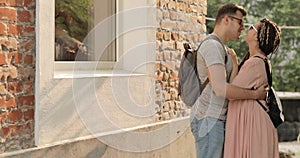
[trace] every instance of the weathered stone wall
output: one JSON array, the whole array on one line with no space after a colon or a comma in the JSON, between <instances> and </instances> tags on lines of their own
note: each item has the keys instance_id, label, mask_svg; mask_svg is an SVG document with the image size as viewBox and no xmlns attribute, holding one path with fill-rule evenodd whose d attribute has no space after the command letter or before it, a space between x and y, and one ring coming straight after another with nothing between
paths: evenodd
<instances>
[{"instance_id":1,"label":"weathered stone wall","mask_svg":"<svg viewBox=\"0 0 300 158\"><path fill-rule=\"evenodd\" d=\"M156 120L167 120L176 117L180 117L188 115L189 111L182 103L179 98L177 89L178 85L178 80L177 78L181 57L183 53L183 43L188 42L195 46L201 41L205 35L206 29L205 20L205 16L207 12L206 7L206 0L157 0L157 24L158 26L156 34L156 73L155 71L156 78L156 95L157 113Z\"/></svg>"},{"instance_id":2,"label":"weathered stone wall","mask_svg":"<svg viewBox=\"0 0 300 158\"><path fill-rule=\"evenodd\" d=\"M300 133L300 99L281 99L283 106L283 110L285 118L285 122L279 126L278 125L277 131L278 129L278 137L280 142L289 141L295 141Z\"/></svg>"},{"instance_id":3,"label":"weathered stone wall","mask_svg":"<svg viewBox=\"0 0 300 158\"><path fill-rule=\"evenodd\" d=\"M0 153L34 147L34 91L35 69L35 0L0 0L0 78L0 124L1 128L0 133Z\"/></svg>"}]
</instances>

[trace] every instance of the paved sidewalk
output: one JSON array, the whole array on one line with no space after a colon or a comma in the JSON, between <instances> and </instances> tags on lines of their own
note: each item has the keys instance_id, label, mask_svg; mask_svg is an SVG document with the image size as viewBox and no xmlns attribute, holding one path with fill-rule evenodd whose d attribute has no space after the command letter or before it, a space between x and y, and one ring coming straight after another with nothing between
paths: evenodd
<instances>
[{"instance_id":1,"label":"paved sidewalk","mask_svg":"<svg viewBox=\"0 0 300 158\"><path fill-rule=\"evenodd\" d=\"M290 151L296 154L293 158L300 158L300 142L294 141L292 142L280 142L279 145L279 151Z\"/></svg>"}]
</instances>

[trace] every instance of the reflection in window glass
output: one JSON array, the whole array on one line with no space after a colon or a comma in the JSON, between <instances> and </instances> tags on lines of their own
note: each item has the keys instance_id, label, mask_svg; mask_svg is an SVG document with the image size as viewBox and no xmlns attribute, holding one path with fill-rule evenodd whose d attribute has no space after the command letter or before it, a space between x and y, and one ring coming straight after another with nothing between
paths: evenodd
<instances>
[{"instance_id":1,"label":"reflection in window glass","mask_svg":"<svg viewBox=\"0 0 300 158\"><path fill-rule=\"evenodd\" d=\"M115 37L100 37L95 34L91 35L89 33L100 23L107 18L115 14L116 10L116 5L114 0L56 0L55 5L56 9L55 10L55 61L96 61L100 59L94 54L99 53L95 48L97 41L107 38L113 39ZM113 40L108 47L105 48L103 55L101 55L100 61L116 61L116 44L115 40ZM116 26L115 22L109 24L106 30L108 31L107 36L115 36Z\"/></svg>"}]
</instances>

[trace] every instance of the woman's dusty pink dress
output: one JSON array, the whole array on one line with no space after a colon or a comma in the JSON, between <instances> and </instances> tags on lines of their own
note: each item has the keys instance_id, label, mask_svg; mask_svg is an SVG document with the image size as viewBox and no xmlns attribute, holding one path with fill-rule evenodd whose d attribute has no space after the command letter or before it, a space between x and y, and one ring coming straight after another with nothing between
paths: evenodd
<instances>
[{"instance_id":1,"label":"woman's dusty pink dress","mask_svg":"<svg viewBox=\"0 0 300 158\"><path fill-rule=\"evenodd\" d=\"M228 109L227 119L226 124L225 139L224 154L224 158L279 158L278 143L277 129L273 125L267 113L263 109L257 102L256 100L234 100L229 102ZM267 77L265 69L264 61L262 59L255 57L250 57L244 64L239 73L233 81L232 84L242 87L249 88L255 87L256 88L262 85L267 84ZM260 55L258 56L265 57Z\"/></svg>"}]
</instances>

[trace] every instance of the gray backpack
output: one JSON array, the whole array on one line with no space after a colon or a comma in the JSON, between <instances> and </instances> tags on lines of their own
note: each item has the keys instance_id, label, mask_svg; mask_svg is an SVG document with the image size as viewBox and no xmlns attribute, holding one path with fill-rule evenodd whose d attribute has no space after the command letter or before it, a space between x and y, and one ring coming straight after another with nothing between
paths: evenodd
<instances>
[{"instance_id":1,"label":"gray backpack","mask_svg":"<svg viewBox=\"0 0 300 158\"><path fill-rule=\"evenodd\" d=\"M197 67L197 52L203 42L210 39L215 40L221 43L223 47L225 52L226 52L226 50L224 46L217 36L216 36L212 34L208 36L207 36L200 44L196 50L195 49L191 49L190 45L187 43L183 43L185 51L181 60L178 76L179 81L178 90L178 94L181 98L181 99L185 104L186 106L191 107L192 107L208 83L209 81L207 77L206 81L202 84L198 74ZM227 60L227 53L225 53L225 64Z\"/></svg>"}]
</instances>

